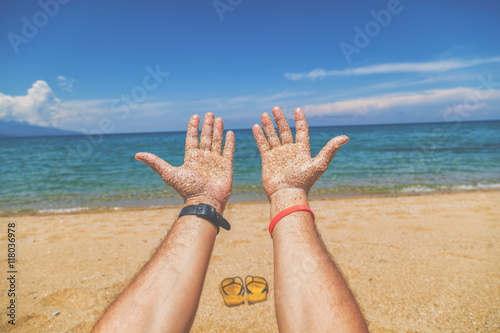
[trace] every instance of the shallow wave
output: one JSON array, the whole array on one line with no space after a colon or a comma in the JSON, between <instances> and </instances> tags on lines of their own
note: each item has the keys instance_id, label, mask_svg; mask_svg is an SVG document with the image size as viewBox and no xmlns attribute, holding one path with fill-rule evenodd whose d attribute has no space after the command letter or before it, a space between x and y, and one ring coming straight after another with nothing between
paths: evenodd
<instances>
[{"instance_id":1,"label":"shallow wave","mask_svg":"<svg viewBox=\"0 0 500 333\"><path fill-rule=\"evenodd\" d=\"M486 184L479 183L474 185L468 184L446 185L413 185L409 186L396 190L396 192L403 193L420 193L440 191L458 191L477 190L500 189L500 183L496 183Z\"/></svg>"},{"instance_id":2,"label":"shallow wave","mask_svg":"<svg viewBox=\"0 0 500 333\"><path fill-rule=\"evenodd\" d=\"M88 207L75 207L71 208L61 208L43 209L37 211L40 213L63 213L76 212L88 210L91 209Z\"/></svg>"}]
</instances>

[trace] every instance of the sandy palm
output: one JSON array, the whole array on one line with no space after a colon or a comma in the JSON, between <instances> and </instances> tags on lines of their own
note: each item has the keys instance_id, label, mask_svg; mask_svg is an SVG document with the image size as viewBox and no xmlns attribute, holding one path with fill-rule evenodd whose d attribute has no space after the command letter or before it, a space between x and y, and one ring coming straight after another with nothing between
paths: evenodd
<instances>
[{"instance_id":1,"label":"sandy palm","mask_svg":"<svg viewBox=\"0 0 500 333\"><path fill-rule=\"evenodd\" d=\"M294 114L296 126L296 142L294 143L291 130L281 109L275 106L273 113L278 128L279 138L273 126L272 120L268 114L264 113L261 118L265 133L259 125L254 125L253 132L262 157L262 179L264 188L268 197L280 189L287 188L300 189L308 193L310 189L317 180L325 171L340 147L349 140L347 136L338 136L330 140L317 156L312 159L310 151L308 128L304 113L301 109L296 109Z\"/></svg>"},{"instance_id":2,"label":"sandy palm","mask_svg":"<svg viewBox=\"0 0 500 333\"><path fill-rule=\"evenodd\" d=\"M218 201L223 209L230 196L233 176L232 165L235 141L233 131L228 131L223 154L222 150L223 122L219 117L214 121L213 113L207 113L203 124L202 133L198 145L199 116L195 115L190 118L186 139L186 149L184 163L181 167L174 167L154 154L146 153L136 153L136 159L147 164L170 186L179 193L185 201L200 197L210 197Z\"/></svg>"}]
</instances>

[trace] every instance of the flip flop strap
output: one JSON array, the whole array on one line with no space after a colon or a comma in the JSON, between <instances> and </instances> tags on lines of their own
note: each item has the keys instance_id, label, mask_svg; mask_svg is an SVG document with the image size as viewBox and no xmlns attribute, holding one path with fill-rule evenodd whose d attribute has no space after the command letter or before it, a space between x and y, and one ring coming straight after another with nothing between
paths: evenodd
<instances>
[{"instance_id":1,"label":"flip flop strap","mask_svg":"<svg viewBox=\"0 0 500 333\"><path fill-rule=\"evenodd\" d=\"M225 290L225 288L231 285L236 284L234 279L232 280L234 281L222 287L221 288L225 295L229 296L229 295ZM239 293L238 294L238 295L243 294L244 289L242 285L238 284L239 285L241 286L241 289Z\"/></svg>"},{"instance_id":2,"label":"flip flop strap","mask_svg":"<svg viewBox=\"0 0 500 333\"><path fill-rule=\"evenodd\" d=\"M252 281L246 284L246 288L248 293L253 294L253 292L252 292L248 289L248 285L253 284L251 283L256 283L265 285L266 287L260 292L263 293L266 291L268 291L268 287L267 282L255 281L254 277L251 277Z\"/></svg>"}]
</instances>

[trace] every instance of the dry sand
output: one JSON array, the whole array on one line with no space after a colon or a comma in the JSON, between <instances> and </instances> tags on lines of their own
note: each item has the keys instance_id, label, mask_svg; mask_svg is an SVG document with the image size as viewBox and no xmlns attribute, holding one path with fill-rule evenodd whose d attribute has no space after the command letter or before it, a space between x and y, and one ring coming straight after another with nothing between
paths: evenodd
<instances>
[{"instance_id":1,"label":"dry sand","mask_svg":"<svg viewBox=\"0 0 500 333\"><path fill-rule=\"evenodd\" d=\"M313 200L310 204L316 214L318 227L327 246L344 274L365 314L372 332L500 332L500 191L390 197L369 197ZM123 290L134 275L150 257L163 238L178 214L179 208L161 208L63 214L0 217L2 228L0 235L1 262L1 332L12 330L6 317L7 223L15 221L17 234L17 316L15 332L88 332L111 301ZM272 244L267 229L269 220L267 203L238 203L228 205L226 216L234 228L229 232L221 230L215 245L197 315L192 332L277 332L273 301L273 263ZM267 302L233 308L224 307L217 285L224 277L239 276L244 277L248 274L261 275L269 281L271 292Z\"/></svg>"}]
</instances>

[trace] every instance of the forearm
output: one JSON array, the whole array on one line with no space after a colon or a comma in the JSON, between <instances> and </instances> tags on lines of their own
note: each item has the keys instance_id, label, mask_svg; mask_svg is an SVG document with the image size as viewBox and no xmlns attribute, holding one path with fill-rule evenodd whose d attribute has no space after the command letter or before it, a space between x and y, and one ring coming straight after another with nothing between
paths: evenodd
<instances>
[{"instance_id":1,"label":"forearm","mask_svg":"<svg viewBox=\"0 0 500 333\"><path fill-rule=\"evenodd\" d=\"M172 228L156 253L139 274L107 311L94 328L94 332L172 332L189 331L194 319L202 289L205 276L217 232L216 227L206 220L193 215L180 217L174 224ZM195 204L199 202L188 202L187 204Z\"/></svg>"},{"instance_id":2,"label":"forearm","mask_svg":"<svg viewBox=\"0 0 500 333\"><path fill-rule=\"evenodd\" d=\"M275 227L273 231L273 237L275 264L275 289L276 311L280 331L286 332L319 331L340 331L361 332L366 331L366 325L362 315L346 283L325 249L317 232L312 216L309 212L302 211L293 213L283 218ZM271 196L271 214L272 218L283 209L296 205L307 205L307 196L304 191L294 190L282 190L276 195Z\"/></svg>"}]
</instances>

